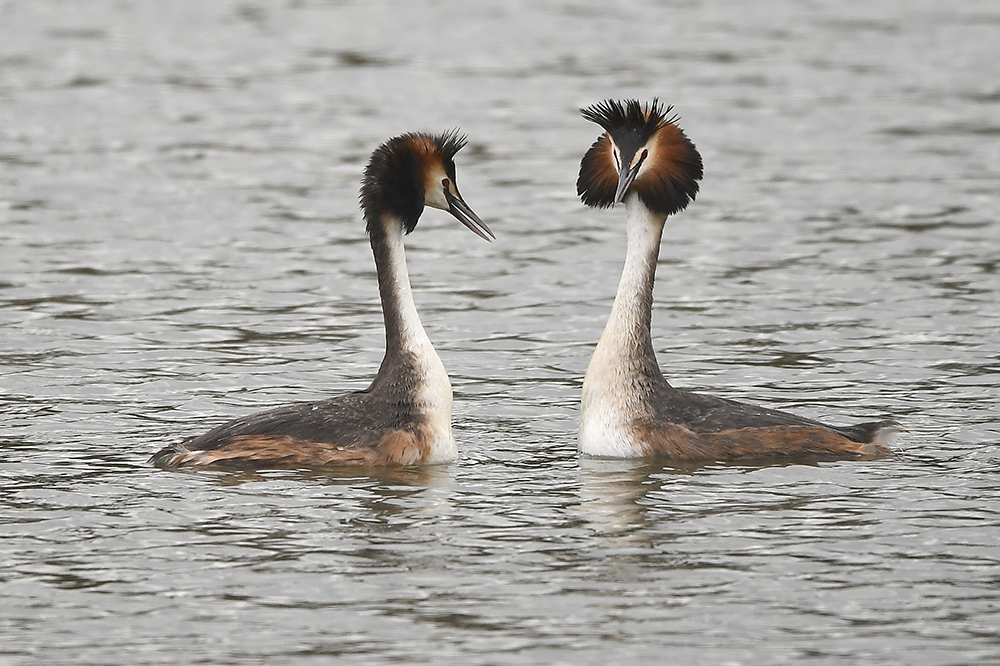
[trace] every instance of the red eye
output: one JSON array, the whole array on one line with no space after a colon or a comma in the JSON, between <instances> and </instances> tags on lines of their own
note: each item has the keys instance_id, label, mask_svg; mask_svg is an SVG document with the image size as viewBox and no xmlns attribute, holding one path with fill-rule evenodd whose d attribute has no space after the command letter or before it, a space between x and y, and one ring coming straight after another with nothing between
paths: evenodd
<instances>
[{"instance_id":1,"label":"red eye","mask_svg":"<svg viewBox=\"0 0 1000 666\"><path fill-rule=\"evenodd\" d=\"M448 178L444 178L441 182L443 188L447 190L449 186L450 183Z\"/></svg>"}]
</instances>

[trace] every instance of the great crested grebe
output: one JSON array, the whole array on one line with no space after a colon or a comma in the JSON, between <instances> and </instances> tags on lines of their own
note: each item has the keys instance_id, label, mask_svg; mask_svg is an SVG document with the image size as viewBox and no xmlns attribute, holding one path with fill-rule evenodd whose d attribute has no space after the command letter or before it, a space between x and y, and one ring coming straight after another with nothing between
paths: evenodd
<instances>
[{"instance_id":1,"label":"great crested grebe","mask_svg":"<svg viewBox=\"0 0 1000 666\"><path fill-rule=\"evenodd\" d=\"M667 217L684 209L696 197L703 172L700 154L676 123L677 119L656 100L644 106L638 100L606 101L581 110L583 116L605 130L582 159L577 189L585 205L604 209L623 202L627 210L627 256L611 314L585 374L578 448L583 454L610 457L653 456L688 461L836 458L870 458L892 455L888 445L903 428L891 420L836 427L782 412L673 388L662 375L653 349L650 330L653 286L662 231Z\"/></svg>"},{"instance_id":2,"label":"great crested grebe","mask_svg":"<svg viewBox=\"0 0 1000 666\"><path fill-rule=\"evenodd\" d=\"M467 141L457 130L438 135L410 133L390 139L374 151L365 171L360 199L375 260L386 335L385 356L369 388L327 400L293 404L230 421L202 435L172 444L153 455L150 462L166 468L211 466L237 468L314 468L347 465L377 466L440 463L456 459L457 451L451 430L452 390L448 375L423 328L413 301L404 254L403 236L414 229L425 205L447 211L482 239L491 240L496 237L464 201L456 185L454 157Z\"/></svg>"}]
</instances>

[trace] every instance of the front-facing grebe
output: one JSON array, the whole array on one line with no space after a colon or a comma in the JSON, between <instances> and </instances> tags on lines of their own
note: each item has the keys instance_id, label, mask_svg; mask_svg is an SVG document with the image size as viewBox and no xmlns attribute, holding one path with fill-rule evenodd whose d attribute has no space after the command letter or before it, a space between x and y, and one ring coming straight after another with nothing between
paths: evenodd
<instances>
[{"instance_id":1,"label":"front-facing grebe","mask_svg":"<svg viewBox=\"0 0 1000 666\"><path fill-rule=\"evenodd\" d=\"M425 205L447 211L480 237L492 241L494 235L462 198L455 182L454 157L467 140L454 131L435 136L412 133L393 138L374 150L363 178L360 198L376 266L386 334L386 353L376 376L367 389L322 401L293 404L230 421L200 436L175 443L154 454L150 461L162 467L317 468L346 465L380 466L440 463L456 459L457 451L451 429L452 389L447 373L422 326L412 296L404 254L403 236L414 229Z\"/></svg>"},{"instance_id":2,"label":"front-facing grebe","mask_svg":"<svg viewBox=\"0 0 1000 666\"><path fill-rule=\"evenodd\" d=\"M603 209L623 202L627 210L627 256L611 315L587 370L583 388L579 448L583 454L612 457L662 457L682 461L867 458L891 455L888 444L902 428L894 421L867 422L845 427L829 426L790 414L673 388L662 375L653 350L650 329L653 286L661 237L667 216L682 211L697 194L703 169L699 152L662 105L655 101L643 106L636 99L623 102L609 100L582 110L582 115L605 130L582 159L577 189L585 205Z\"/></svg>"}]
</instances>

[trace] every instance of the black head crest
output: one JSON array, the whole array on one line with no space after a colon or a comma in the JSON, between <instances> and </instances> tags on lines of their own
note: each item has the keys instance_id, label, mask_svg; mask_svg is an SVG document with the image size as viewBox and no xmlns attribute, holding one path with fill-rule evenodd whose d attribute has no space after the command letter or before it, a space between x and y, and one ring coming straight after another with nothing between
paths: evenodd
<instances>
[{"instance_id":1,"label":"black head crest","mask_svg":"<svg viewBox=\"0 0 1000 666\"><path fill-rule=\"evenodd\" d=\"M622 143L618 140L632 136L643 143L665 124L676 120L676 116L668 119L667 115L674 107L665 107L655 98L650 104L643 105L637 100L606 100L581 110L581 115L586 119L599 125L616 138L616 143ZM627 147L619 145L623 150Z\"/></svg>"},{"instance_id":2,"label":"black head crest","mask_svg":"<svg viewBox=\"0 0 1000 666\"><path fill-rule=\"evenodd\" d=\"M407 133L387 140L373 152L364 174L360 195L360 201L369 235L380 232L386 215L398 219L408 234L414 229L423 210L425 199L425 175L436 166L442 167L446 175L454 182L455 178L454 156L466 145L467 138L456 129L436 135L421 133Z\"/></svg>"},{"instance_id":3,"label":"black head crest","mask_svg":"<svg viewBox=\"0 0 1000 666\"><path fill-rule=\"evenodd\" d=\"M636 100L607 100L580 110L583 117L601 126L605 131L583 157L576 191L586 205L605 209L613 205L621 173L631 165L638 151L646 150L649 160L636 180L630 184L629 192L635 192L646 206L656 212L669 215L684 209L696 196L703 173L701 157L694 145L677 125L678 117L669 115L673 107L665 107L656 99L645 105Z\"/></svg>"}]
</instances>

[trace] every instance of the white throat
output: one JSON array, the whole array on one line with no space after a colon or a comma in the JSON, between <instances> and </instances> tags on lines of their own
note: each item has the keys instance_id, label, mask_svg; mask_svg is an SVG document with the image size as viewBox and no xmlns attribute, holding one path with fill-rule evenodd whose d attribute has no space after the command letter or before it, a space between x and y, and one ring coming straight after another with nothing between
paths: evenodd
<instances>
[{"instance_id":1,"label":"white throat","mask_svg":"<svg viewBox=\"0 0 1000 666\"><path fill-rule=\"evenodd\" d=\"M632 457L641 455L628 426L643 413L642 399L636 390L636 381L642 368L657 368L649 331L654 278L665 215L653 213L633 193L626 198L627 216L627 254L620 282L609 319L588 367L583 386L579 448L582 453L595 456Z\"/></svg>"},{"instance_id":2,"label":"white throat","mask_svg":"<svg viewBox=\"0 0 1000 666\"><path fill-rule=\"evenodd\" d=\"M457 458L457 450L451 430L452 405L453 393L449 378L442 362L432 345L422 325L414 302L407 269L403 240L403 232L400 224L392 223L387 228L388 263L383 268L395 294L398 319L400 324L399 339L401 350L413 358L417 374L419 378L414 399L416 409L424 415L433 434L431 455L427 462L446 462Z\"/></svg>"},{"instance_id":3,"label":"white throat","mask_svg":"<svg viewBox=\"0 0 1000 666\"><path fill-rule=\"evenodd\" d=\"M387 231L387 264L383 269L387 274L396 298L396 307L401 325L400 342L404 350L410 351L419 357L432 356L437 360L437 356L421 323L414 301L407 269L402 228L397 224L389 224Z\"/></svg>"}]
</instances>

